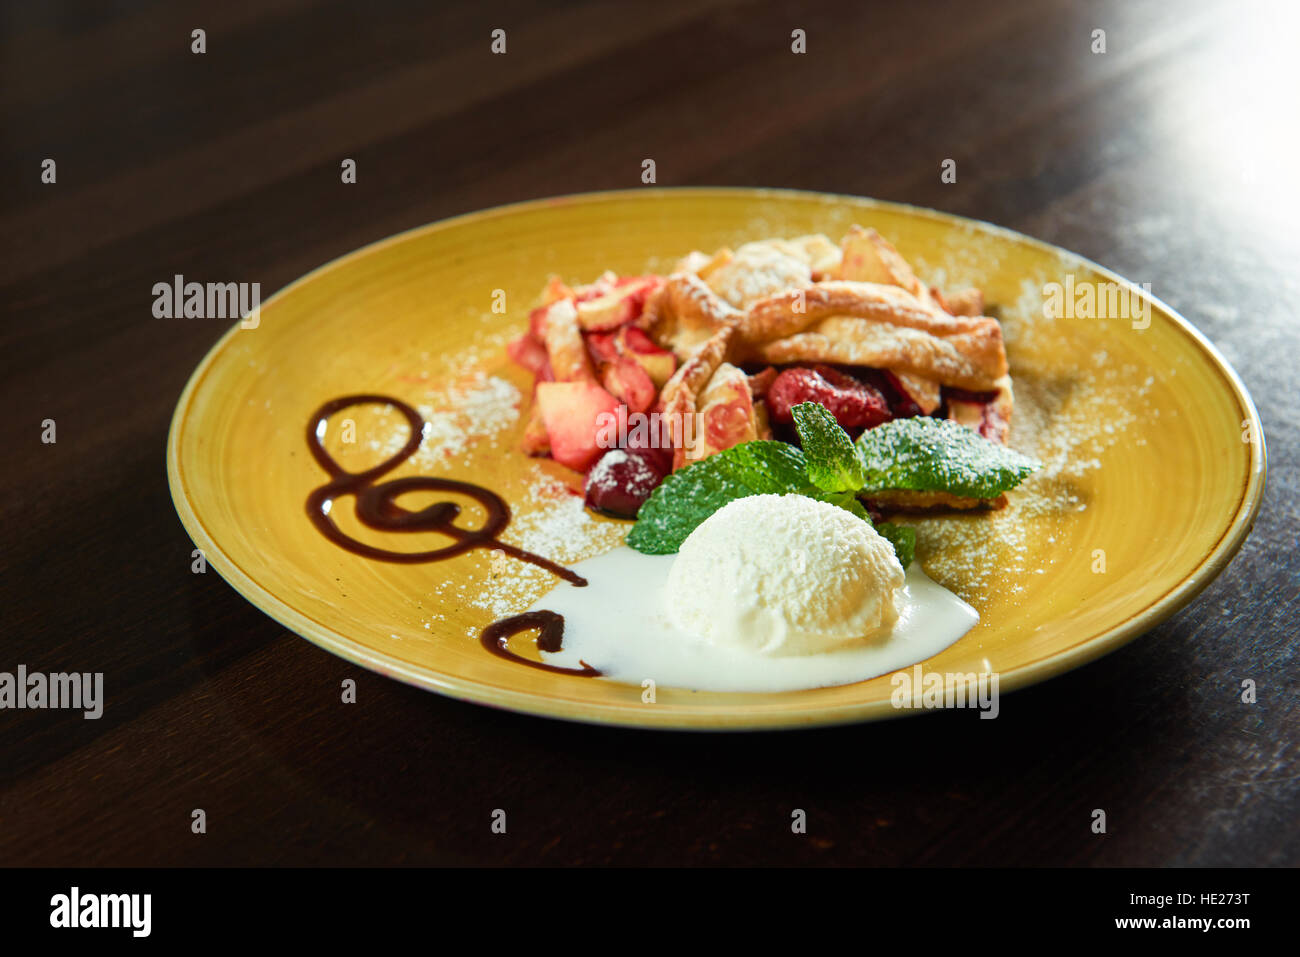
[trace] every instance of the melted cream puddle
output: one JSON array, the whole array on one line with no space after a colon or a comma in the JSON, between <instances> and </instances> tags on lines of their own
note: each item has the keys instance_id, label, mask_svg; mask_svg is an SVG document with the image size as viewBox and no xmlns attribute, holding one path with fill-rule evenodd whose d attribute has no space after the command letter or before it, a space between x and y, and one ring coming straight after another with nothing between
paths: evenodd
<instances>
[{"instance_id":1,"label":"melted cream puddle","mask_svg":"<svg viewBox=\"0 0 1300 957\"><path fill-rule=\"evenodd\" d=\"M605 678L637 685L650 678L659 686L705 691L762 692L797 690L853 683L889 673L929 658L958 641L979 619L975 609L927 577L916 562L908 569L901 617L889 633L854 647L810 656L772 657L712 645L674 628L665 612L665 584L675 556L648 556L624 546L570 566L590 583L581 588L563 582L528 609L549 609L565 618L563 650L541 656L547 663L578 668L580 659L602 672Z\"/></svg>"}]
</instances>

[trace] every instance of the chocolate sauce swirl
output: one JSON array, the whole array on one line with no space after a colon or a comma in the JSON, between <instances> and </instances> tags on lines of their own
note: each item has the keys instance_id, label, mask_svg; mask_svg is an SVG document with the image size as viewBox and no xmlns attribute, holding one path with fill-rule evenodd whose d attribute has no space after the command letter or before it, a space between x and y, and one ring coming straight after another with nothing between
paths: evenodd
<instances>
[{"instance_id":1,"label":"chocolate sauce swirl","mask_svg":"<svg viewBox=\"0 0 1300 957\"><path fill-rule=\"evenodd\" d=\"M500 496L474 483L417 475L375 483L415 454L424 436L424 418L406 403L383 394L343 395L322 405L307 422L307 447L330 480L307 495L307 516L324 537L353 553L382 561L409 564L441 561L477 548L498 549L515 558L539 566L580 587L588 583L581 575L550 560L498 539L510 521L510 508ZM335 462L322 441L331 416L355 405L390 405L405 416L412 432L400 450L364 472L348 472ZM512 636L538 627L537 646L541 651L559 651L564 641L564 617L552 611L532 611L493 623L483 630L482 646L498 657L544 671L594 678L601 673L584 661L581 668L566 668L514 654L506 645ZM347 495L354 497L356 514L362 524L382 532L434 532L452 539L448 545L419 552L396 552L359 541L339 528L330 517L336 499ZM454 502L436 502L415 512L397 505L397 496L416 491L454 492L478 502L487 514L480 528L465 528L455 523L461 508Z\"/></svg>"},{"instance_id":2,"label":"chocolate sauce swirl","mask_svg":"<svg viewBox=\"0 0 1300 957\"><path fill-rule=\"evenodd\" d=\"M489 652L505 659L550 672L588 677L598 677L602 673L580 660L581 669L553 665L522 657L509 650L507 643L510 637L527 630L540 629L536 643L539 650L547 652L558 652L562 647L564 624L563 616L552 611L541 609L506 618L491 625L482 632L481 643Z\"/></svg>"},{"instance_id":3,"label":"chocolate sauce swirl","mask_svg":"<svg viewBox=\"0 0 1300 957\"><path fill-rule=\"evenodd\" d=\"M375 484L376 480L401 465L417 451L423 438L424 421L414 408L395 398L377 394L360 394L337 398L324 403L309 419L306 432L308 445L314 458L331 480L310 492L306 504L307 515L321 533L338 545L368 558L399 563L423 563L447 559L477 548L498 549L515 558L541 567L578 586L586 586L586 580L571 570L548 559L499 540L512 515L504 500L489 490L467 482L429 476L410 476ZM390 405L406 416L411 432L403 447L383 462L363 472L353 473L343 470L325 449L322 440L330 416L355 405ZM417 552L401 552L378 548L358 540L340 530L330 516L335 498L354 496L356 517L367 527L386 532L436 532L453 540L443 547ZM462 507L453 501L439 501L417 511L405 510L394 501L402 494L423 490L453 492L476 500L487 513L482 527L471 529L455 524Z\"/></svg>"}]
</instances>

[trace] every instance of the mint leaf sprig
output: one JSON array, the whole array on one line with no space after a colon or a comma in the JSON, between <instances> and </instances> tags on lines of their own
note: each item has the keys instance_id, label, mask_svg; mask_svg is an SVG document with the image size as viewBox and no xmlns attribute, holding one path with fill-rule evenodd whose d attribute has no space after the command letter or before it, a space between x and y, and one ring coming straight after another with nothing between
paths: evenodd
<instances>
[{"instance_id":1,"label":"mint leaf sprig","mask_svg":"<svg viewBox=\"0 0 1300 957\"><path fill-rule=\"evenodd\" d=\"M862 461L848 435L826 408L814 402L802 402L790 408L803 447L809 479L820 489L826 492L855 492L862 487L866 479Z\"/></svg>"},{"instance_id":2,"label":"mint leaf sprig","mask_svg":"<svg viewBox=\"0 0 1300 957\"><path fill-rule=\"evenodd\" d=\"M864 478L858 490L865 493L890 490L940 491L963 497L985 499L994 498L1017 485L1030 474L1041 467L1040 463L952 421L925 417L915 417L889 421L862 433L856 443Z\"/></svg>"},{"instance_id":3,"label":"mint leaf sprig","mask_svg":"<svg viewBox=\"0 0 1300 957\"><path fill-rule=\"evenodd\" d=\"M673 554L702 521L732 500L759 494L801 494L842 507L867 522L871 519L855 494L863 480L862 467L852 441L824 408L814 403L802 403L794 408L796 427L806 450L779 441L760 440L739 444L688 466L667 477L639 509L637 520L626 539L628 545L646 554ZM914 557L915 536L911 529L882 523L875 528L892 543L904 568Z\"/></svg>"},{"instance_id":4,"label":"mint leaf sprig","mask_svg":"<svg viewBox=\"0 0 1300 957\"><path fill-rule=\"evenodd\" d=\"M646 554L670 554L678 551L682 543L699 524L730 501L753 495L798 492L810 487L804 454L799 448L779 441L757 440L740 444L712 455L669 475L640 507L636 522L626 539L628 545Z\"/></svg>"},{"instance_id":5,"label":"mint leaf sprig","mask_svg":"<svg viewBox=\"0 0 1300 957\"><path fill-rule=\"evenodd\" d=\"M864 432L855 445L830 412L817 403L805 402L791 407L802 448L771 440L751 441L714 454L667 477L642 506L626 543L646 554L673 554L696 527L731 500L759 494L801 494L841 507L870 523L870 518L857 495L894 489L948 492L967 497L992 498L1017 484L1040 464L952 422L921 417L891 421ZM873 524L876 531L891 542L904 569L914 560L916 536L912 527L883 522Z\"/></svg>"},{"instance_id":6,"label":"mint leaf sprig","mask_svg":"<svg viewBox=\"0 0 1300 957\"><path fill-rule=\"evenodd\" d=\"M844 508L866 521L872 520L856 495L867 484L867 474L861 457L850 437L826 408L814 402L804 402L791 407L792 414L805 454L807 473L818 491L807 494ZM915 558L915 530L907 526L881 522L872 524L875 530L890 542L902 567L907 568Z\"/></svg>"}]
</instances>

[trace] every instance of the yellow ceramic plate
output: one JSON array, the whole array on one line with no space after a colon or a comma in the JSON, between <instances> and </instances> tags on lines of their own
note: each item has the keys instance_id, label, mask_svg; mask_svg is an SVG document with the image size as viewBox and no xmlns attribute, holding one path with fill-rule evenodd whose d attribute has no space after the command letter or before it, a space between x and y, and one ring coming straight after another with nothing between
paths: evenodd
<instances>
[{"instance_id":1,"label":"yellow ceramic plate","mask_svg":"<svg viewBox=\"0 0 1300 957\"><path fill-rule=\"evenodd\" d=\"M1188 603L1228 562L1252 526L1264 481L1265 455L1256 411L1238 378L1204 338L1162 303L1145 295L1127 312L1107 290L1118 277L1072 254L979 222L859 198L782 191L691 189L592 194L492 209L409 231L326 264L265 302L257 328L230 330L199 365L179 401L169 436L167 463L173 500L187 530L212 565L246 598L299 635L359 665L452 697L558 718L660 728L729 729L806 726L894 717L889 676L853 685L790 693L696 693L660 687L654 704L643 703L641 687L547 673L486 654L475 637L484 626L533 602L555 581L535 568L479 549L441 564L401 565L361 558L328 542L307 519L304 500L326 478L305 445L307 419L325 400L348 393L384 393L418 406L430 423L422 451L390 475L431 474L471 480L502 494L517 513L505 539L569 563L618 543L626 526L582 511L577 474L516 452L531 382L502 354L550 272L577 283L604 272L666 271L684 252L820 231L837 239L853 222L874 227L895 243L924 279L945 289L979 285L1005 330L1018 402L1012 444L1048 463L999 513L916 520L925 570L979 609L977 628L923 667L942 673L998 672L1002 692L1047 678L1118 648ZM352 472L377 463L406 436L400 415L363 406L332 418L325 445ZM366 531L353 518L350 498L337 501L339 524L380 547L430 549L446 539ZM1088 318L1084 288L1101 292L1103 318ZM1044 315L1053 282L1062 290L1061 318ZM413 510L438 498L418 491L401 502Z\"/></svg>"}]
</instances>

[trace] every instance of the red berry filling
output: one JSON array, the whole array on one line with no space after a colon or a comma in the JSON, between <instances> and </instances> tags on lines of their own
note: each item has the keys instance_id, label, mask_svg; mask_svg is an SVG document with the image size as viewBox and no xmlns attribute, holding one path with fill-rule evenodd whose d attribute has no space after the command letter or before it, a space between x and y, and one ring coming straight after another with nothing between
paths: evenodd
<instances>
[{"instance_id":1,"label":"red berry filling","mask_svg":"<svg viewBox=\"0 0 1300 957\"><path fill-rule=\"evenodd\" d=\"M943 386L942 393L945 399L978 404L987 404L995 401L998 395L998 391L971 391L947 386Z\"/></svg>"},{"instance_id":2,"label":"red berry filling","mask_svg":"<svg viewBox=\"0 0 1300 957\"><path fill-rule=\"evenodd\" d=\"M824 365L797 367L786 369L779 374L768 389L766 398L772 418L779 423L792 422L791 406L808 401L815 402L825 407L845 430L871 428L893 418L885 397L873 386Z\"/></svg>"}]
</instances>

